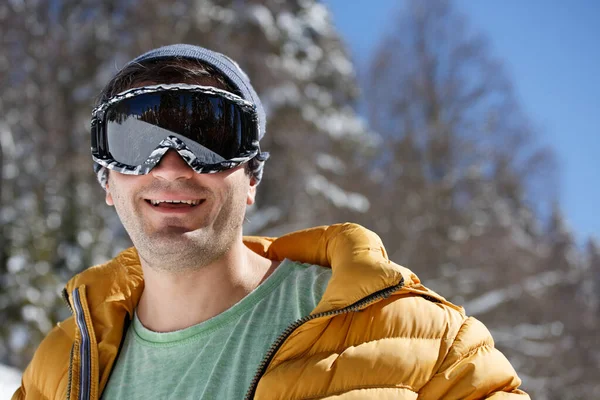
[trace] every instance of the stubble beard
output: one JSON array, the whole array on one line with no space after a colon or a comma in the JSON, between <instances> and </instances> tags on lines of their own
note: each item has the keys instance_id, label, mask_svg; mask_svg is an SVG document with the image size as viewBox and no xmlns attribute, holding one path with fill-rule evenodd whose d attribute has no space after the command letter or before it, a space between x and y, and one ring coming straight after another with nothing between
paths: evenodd
<instances>
[{"instance_id":1,"label":"stubble beard","mask_svg":"<svg viewBox=\"0 0 600 400\"><path fill-rule=\"evenodd\" d=\"M193 231L177 225L179 218L173 218L173 225L169 226L169 219L165 220L165 226L158 228L153 227L143 218L140 210L135 209L128 213L121 213L120 218L140 256L148 266L158 271L170 273L183 273L196 271L224 257L231 249L241 235L246 208L245 204L236 199L235 193L228 193L224 205L211 225L207 214L206 220L201 221L201 227Z\"/></svg>"}]
</instances>

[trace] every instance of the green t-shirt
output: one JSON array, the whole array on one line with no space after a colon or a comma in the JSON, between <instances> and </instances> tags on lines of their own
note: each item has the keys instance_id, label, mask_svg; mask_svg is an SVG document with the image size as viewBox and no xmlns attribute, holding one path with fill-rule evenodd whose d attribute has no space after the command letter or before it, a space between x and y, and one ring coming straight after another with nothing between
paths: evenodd
<instances>
[{"instance_id":1,"label":"green t-shirt","mask_svg":"<svg viewBox=\"0 0 600 400\"><path fill-rule=\"evenodd\" d=\"M127 331L123 346L102 398L107 399L243 399L262 359L271 345L284 330L295 321L310 314L320 300L331 277L331 270L317 265L303 264L285 260L260 286L228 310L204 322L179 331L159 333L146 329L136 316Z\"/></svg>"}]
</instances>

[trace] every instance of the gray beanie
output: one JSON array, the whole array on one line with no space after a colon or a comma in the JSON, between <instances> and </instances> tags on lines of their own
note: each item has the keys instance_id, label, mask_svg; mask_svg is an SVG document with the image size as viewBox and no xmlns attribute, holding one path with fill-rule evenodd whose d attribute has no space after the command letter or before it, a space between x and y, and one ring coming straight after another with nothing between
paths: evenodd
<instances>
[{"instance_id":1,"label":"gray beanie","mask_svg":"<svg viewBox=\"0 0 600 400\"><path fill-rule=\"evenodd\" d=\"M249 78L236 62L224 55L198 46L186 44L174 44L151 50L137 57L125 65L123 69L127 68L130 64L169 58L183 58L202 62L214 68L222 75L241 93L241 97L248 101L252 102L256 107L259 125L259 141L265 135L266 118L263 106L257 94L251 84ZM252 174L258 184L262 178L264 163L269 156L268 152L260 152L251 163L253 167ZM94 170L101 185L105 190L108 179L108 170L94 162Z\"/></svg>"}]
</instances>

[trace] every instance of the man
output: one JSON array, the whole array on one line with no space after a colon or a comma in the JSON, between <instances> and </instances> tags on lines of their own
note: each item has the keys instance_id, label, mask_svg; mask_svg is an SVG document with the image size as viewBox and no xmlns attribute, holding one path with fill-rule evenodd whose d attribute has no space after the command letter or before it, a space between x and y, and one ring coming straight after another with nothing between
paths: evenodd
<instances>
[{"instance_id":1,"label":"man","mask_svg":"<svg viewBox=\"0 0 600 400\"><path fill-rule=\"evenodd\" d=\"M92 118L92 154L99 181L106 190L106 203L115 208L134 245L104 265L93 267L70 279L63 294L74 315L57 326L40 345L14 398L83 399L183 398L224 399L430 399L527 398L511 365L497 349L484 325L424 286L412 272L389 261L378 236L354 223L314 228L276 238L242 237L242 227L246 206L253 204L267 155L258 145L265 132L265 116L261 103L244 72L226 56L191 45L173 45L150 51L127 64L106 87Z\"/></svg>"}]
</instances>

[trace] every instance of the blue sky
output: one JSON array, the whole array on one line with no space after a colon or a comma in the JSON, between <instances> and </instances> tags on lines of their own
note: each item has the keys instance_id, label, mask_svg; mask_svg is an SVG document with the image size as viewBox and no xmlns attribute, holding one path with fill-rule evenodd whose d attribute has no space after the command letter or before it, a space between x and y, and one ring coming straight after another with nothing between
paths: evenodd
<instances>
[{"instance_id":1,"label":"blue sky","mask_svg":"<svg viewBox=\"0 0 600 400\"><path fill-rule=\"evenodd\" d=\"M493 55L503 61L516 90L520 103L539 133L539 143L551 146L558 157L558 194L567 222L580 241L590 236L600 239L600 187L598 176L600 172L600 42L600 1L591 0L557 1L532 0L522 1L515 0L491 1L457 0L453 4L467 16L471 27L485 34L489 39ZM332 12L334 23L345 40L354 60L361 65L369 58L381 37L391 28L393 15L405 2L401 0L324 0Z\"/></svg>"}]
</instances>

